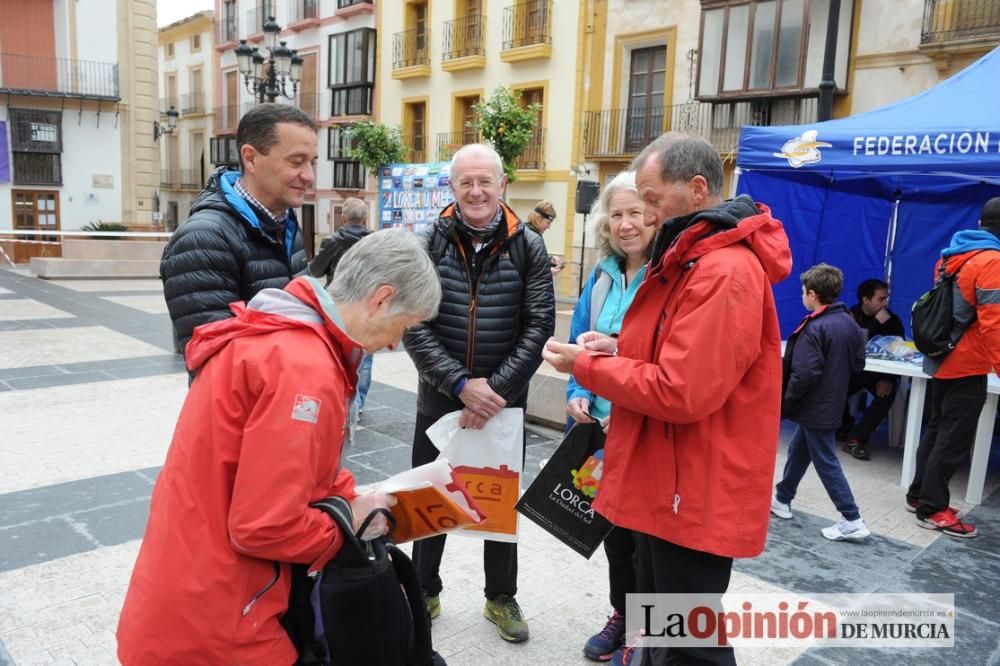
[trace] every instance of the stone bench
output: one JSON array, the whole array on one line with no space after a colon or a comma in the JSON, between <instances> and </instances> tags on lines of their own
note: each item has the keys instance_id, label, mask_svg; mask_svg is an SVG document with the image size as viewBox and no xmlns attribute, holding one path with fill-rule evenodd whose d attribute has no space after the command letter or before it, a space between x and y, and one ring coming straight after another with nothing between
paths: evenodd
<instances>
[{"instance_id":1,"label":"stone bench","mask_svg":"<svg viewBox=\"0 0 1000 666\"><path fill-rule=\"evenodd\" d=\"M65 238L62 242L62 257L33 257L30 262L30 269L38 278L49 279L158 278L159 263L166 240L98 240Z\"/></svg>"}]
</instances>

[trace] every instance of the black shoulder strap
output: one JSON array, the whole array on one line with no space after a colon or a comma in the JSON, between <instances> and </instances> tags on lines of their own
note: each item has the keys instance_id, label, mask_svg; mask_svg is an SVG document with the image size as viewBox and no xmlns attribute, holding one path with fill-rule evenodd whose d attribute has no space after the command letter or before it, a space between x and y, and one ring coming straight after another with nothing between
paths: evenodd
<instances>
[{"instance_id":1,"label":"black shoulder strap","mask_svg":"<svg viewBox=\"0 0 1000 666\"><path fill-rule=\"evenodd\" d=\"M428 245L428 254L436 267L447 250L448 242L447 238L435 224Z\"/></svg>"},{"instance_id":2,"label":"black shoulder strap","mask_svg":"<svg viewBox=\"0 0 1000 666\"><path fill-rule=\"evenodd\" d=\"M958 267L951 273L947 273L945 269L946 261L942 260L939 270L939 278L942 279L947 276L953 279L956 278L962 267L969 261L977 255L988 250L979 250L971 253L961 261Z\"/></svg>"},{"instance_id":3,"label":"black shoulder strap","mask_svg":"<svg viewBox=\"0 0 1000 666\"><path fill-rule=\"evenodd\" d=\"M431 666L433 651L430 620L416 569L411 560L402 550L390 543L386 547L396 573L397 578L405 594L413 622L414 630L414 643L413 666Z\"/></svg>"},{"instance_id":4,"label":"black shoulder strap","mask_svg":"<svg viewBox=\"0 0 1000 666\"><path fill-rule=\"evenodd\" d=\"M524 283L527 271L527 256L528 252L526 232L525 229L521 229L513 243L510 243L508 248L511 259L517 270L522 283Z\"/></svg>"}]
</instances>

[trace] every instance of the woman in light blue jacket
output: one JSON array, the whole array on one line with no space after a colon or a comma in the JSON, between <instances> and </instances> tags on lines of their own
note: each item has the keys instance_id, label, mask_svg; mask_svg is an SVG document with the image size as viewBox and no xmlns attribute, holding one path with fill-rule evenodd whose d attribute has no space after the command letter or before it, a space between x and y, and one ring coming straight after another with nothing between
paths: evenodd
<instances>
[{"instance_id":1,"label":"woman in light blue jacket","mask_svg":"<svg viewBox=\"0 0 1000 666\"><path fill-rule=\"evenodd\" d=\"M593 219L601 259L591 274L577 303L571 324L570 342L582 333L593 330L610 335L618 335L626 313L644 277L656 230L643 224L644 205L637 192L634 172L622 172L608 184L593 207ZM615 527L606 539L604 544L609 563L610 595L613 612L603 629L588 640L584 648L585 657L605 662L623 645L625 625L624 619L626 595L635 591L635 569L632 559L634 544L630 530ZM600 423L606 427L611 405L607 400L581 387L571 375L567 391L567 411L573 423Z\"/></svg>"}]
</instances>

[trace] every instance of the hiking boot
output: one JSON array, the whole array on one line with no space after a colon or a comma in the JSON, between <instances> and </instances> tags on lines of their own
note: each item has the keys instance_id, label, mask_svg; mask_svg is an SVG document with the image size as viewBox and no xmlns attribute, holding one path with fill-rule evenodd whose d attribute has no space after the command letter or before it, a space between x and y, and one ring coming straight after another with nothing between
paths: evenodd
<instances>
[{"instance_id":1,"label":"hiking boot","mask_svg":"<svg viewBox=\"0 0 1000 666\"><path fill-rule=\"evenodd\" d=\"M484 616L496 625L501 638L509 642L517 643L525 641L529 638L529 631L527 622L523 618L523 613L513 596L502 594L493 599L487 599L484 609Z\"/></svg>"},{"instance_id":2,"label":"hiking boot","mask_svg":"<svg viewBox=\"0 0 1000 666\"><path fill-rule=\"evenodd\" d=\"M626 646L624 646L615 651L611 658L610 662L611 666L628 666L632 661L635 652L635 648Z\"/></svg>"},{"instance_id":3,"label":"hiking boot","mask_svg":"<svg viewBox=\"0 0 1000 666\"><path fill-rule=\"evenodd\" d=\"M961 521L956 514L948 509L944 509L926 518L916 517L917 523L922 527L929 529L936 530L948 536L955 538L972 538L978 536L978 530L974 525L967 523Z\"/></svg>"},{"instance_id":4,"label":"hiking boot","mask_svg":"<svg viewBox=\"0 0 1000 666\"><path fill-rule=\"evenodd\" d=\"M863 460L870 460L870 453L868 452L866 443L861 441L856 437L851 436L843 446L842 449L856 459Z\"/></svg>"},{"instance_id":5,"label":"hiking boot","mask_svg":"<svg viewBox=\"0 0 1000 666\"><path fill-rule=\"evenodd\" d=\"M770 510L771 514L779 518L787 520L792 518L793 515L790 509L790 504L780 502L773 496Z\"/></svg>"},{"instance_id":6,"label":"hiking boot","mask_svg":"<svg viewBox=\"0 0 1000 666\"><path fill-rule=\"evenodd\" d=\"M435 595L433 596L425 596L425 602L428 614L431 620L437 619L441 612L441 607L439 595Z\"/></svg>"},{"instance_id":7,"label":"hiking boot","mask_svg":"<svg viewBox=\"0 0 1000 666\"><path fill-rule=\"evenodd\" d=\"M860 541L871 535L870 531L866 526L863 520L859 519L852 521L843 520L833 525L821 530L824 537L834 541Z\"/></svg>"},{"instance_id":8,"label":"hiking boot","mask_svg":"<svg viewBox=\"0 0 1000 666\"><path fill-rule=\"evenodd\" d=\"M920 505L919 499L915 499L913 500L907 499L906 504L906 510L911 513L916 513ZM954 514L959 519L963 514L963 512L953 507L948 507L946 510Z\"/></svg>"},{"instance_id":9,"label":"hiking boot","mask_svg":"<svg viewBox=\"0 0 1000 666\"><path fill-rule=\"evenodd\" d=\"M625 631L625 617L616 610L608 619L606 624L600 632L590 637L586 643L583 650L585 656L589 659L602 662L610 660L614 652L623 646Z\"/></svg>"}]
</instances>

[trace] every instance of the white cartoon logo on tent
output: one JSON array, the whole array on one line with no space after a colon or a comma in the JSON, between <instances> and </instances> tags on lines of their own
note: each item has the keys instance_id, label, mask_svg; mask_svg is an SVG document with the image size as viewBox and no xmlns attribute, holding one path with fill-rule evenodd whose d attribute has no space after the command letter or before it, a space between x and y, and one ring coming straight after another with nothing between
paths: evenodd
<instances>
[{"instance_id":1,"label":"white cartoon logo on tent","mask_svg":"<svg viewBox=\"0 0 1000 666\"><path fill-rule=\"evenodd\" d=\"M817 130L806 130L799 136L784 143L782 147L782 152L773 154L773 156L787 159L790 166L797 169L803 165L816 163L821 160L820 147L832 147L832 144L815 140L817 136Z\"/></svg>"}]
</instances>

